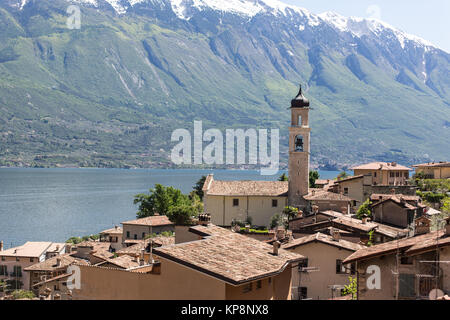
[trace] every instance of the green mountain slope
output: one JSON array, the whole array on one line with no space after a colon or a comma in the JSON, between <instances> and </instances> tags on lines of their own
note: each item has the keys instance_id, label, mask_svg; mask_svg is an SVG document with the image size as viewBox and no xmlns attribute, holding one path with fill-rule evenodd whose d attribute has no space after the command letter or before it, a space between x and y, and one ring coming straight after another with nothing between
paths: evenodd
<instances>
[{"instance_id":1,"label":"green mountain slope","mask_svg":"<svg viewBox=\"0 0 450 320\"><path fill-rule=\"evenodd\" d=\"M328 25L311 28L301 32L286 21L263 15L243 24L240 16L219 14L211 11L197 13L189 22L176 18L174 12L136 7L125 15L116 15L113 10L99 10L89 7L82 7L82 29L70 30L65 27L67 2L42 0L29 3L21 11L4 4L0 9L0 165L52 166L61 165L122 167L127 166L153 167L169 164L171 132L177 128L192 128L194 120L203 120L205 128L281 128L283 157L286 161L287 131L290 115L287 109L301 82L307 85L307 95L312 101L312 159L315 164L325 167L340 167L368 160L387 160L408 163L449 158L450 124L449 55L443 51L425 52L427 80L421 79L420 61L413 63L421 53L414 47L402 49L391 45L389 54L375 39L362 39L355 49L347 35L339 35Z\"/></svg>"}]
</instances>

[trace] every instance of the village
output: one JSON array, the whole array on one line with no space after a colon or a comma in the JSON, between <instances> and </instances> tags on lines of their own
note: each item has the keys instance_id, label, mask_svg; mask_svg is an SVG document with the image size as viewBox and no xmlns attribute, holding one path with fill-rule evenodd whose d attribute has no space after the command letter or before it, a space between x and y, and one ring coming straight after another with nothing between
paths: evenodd
<instances>
[{"instance_id":1,"label":"village","mask_svg":"<svg viewBox=\"0 0 450 320\"><path fill-rule=\"evenodd\" d=\"M410 168L394 162L377 162L361 164L352 168L353 175L341 175L332 180L311 179L310 167L311 129L309 119L310 103L301 90L291 103L291 124L289 130L289 174L276 181L219 181L209 174L204 180L202 191L203 212L188 222L155 212L100 232L99 237L76 243L30 242L8 249L0 241L0 300L34 299L41 300L450 300L450 162L417 164Z\"/></svg>"}]
</instances>

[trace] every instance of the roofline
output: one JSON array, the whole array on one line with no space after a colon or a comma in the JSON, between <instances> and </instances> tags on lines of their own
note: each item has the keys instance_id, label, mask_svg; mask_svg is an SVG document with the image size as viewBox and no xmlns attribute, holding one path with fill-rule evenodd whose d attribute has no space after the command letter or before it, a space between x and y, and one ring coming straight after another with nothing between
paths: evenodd
<instances>
[{"instance_id":1,"label":"roofline","mask_svg":"<svg viewBox=\"0 0 450 320\"><path fill-rule=\"evenodd\" d=\"M131 223L123 222L120 224L125 225L129 225L140 226L153 227L164 226L168 226L175 225L174 223L166 224L151 225L145 224L141 224Z\"/></svg>"},{"instance_id":2,"label":"roofline","mask_svg":"<svg viewBox=\"0 0 450 320\"><path fill-rule=\"evenodd\" d=\"M248 196L255 197L288 197L288 192L281 194L274 195L276 194L257 194L259 195L253 194L226 194L206 193L206 195L211 196L221 196L240 197L250 197Z\"/></svg>"},{"instance_id":3,"label":"roofline","mask_svg":"<svg viewBox=\"0 0 450 320\"><path fill-rule=\"evenodd\" d=\"M316 233L314 238L305 242L297 244L294 244L290 246L282 247L282 249L286 250L298 247L303 245L308 244L312 242L319 242L328 245L353 252L360 250L361 249L356 249L356 250L348 248L343 246L339 246L339 245L327 242L317 238L317 233ZM321 234L323 233L318 232Z\"/></svg>"},{"instance_id":4,"label":"roofline","mask_svg":"<svg viewBox=\"0 0 450 320\"><path fill-rule=\"evenodd\" d=\"M304 259L304 257L289 260L277 271L254 277L245 280L241 280L237 281L224 276L206 269L172 256L168 254L161 252L155 248L153 251L155 254L161 257L172 261L205 274L225 282L234 286L238 286L246 283L255 281L269 277L272 277L281 274L285 270L287 266L293 263L298 262Z\"/></svg>"}]
</instances>

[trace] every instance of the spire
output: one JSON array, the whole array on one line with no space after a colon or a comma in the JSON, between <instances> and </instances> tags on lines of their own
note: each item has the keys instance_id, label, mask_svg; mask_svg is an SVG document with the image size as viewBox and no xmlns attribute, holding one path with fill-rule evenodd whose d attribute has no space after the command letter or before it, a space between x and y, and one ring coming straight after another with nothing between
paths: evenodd
<instances>
[{"instance_id":1,"label":"spire","mask_svg":"<svg viewBox=\"0 0 450 320\"><path fill-rule=\"evenodd\" d=\"M294 98L291 102L291 108L298 108L309 107L310 105L310 103L308 99L306 98L305 97L302 92L302 87L300 84L300 89L298 94L295 99Z\"/></svg>"}]
</instances>

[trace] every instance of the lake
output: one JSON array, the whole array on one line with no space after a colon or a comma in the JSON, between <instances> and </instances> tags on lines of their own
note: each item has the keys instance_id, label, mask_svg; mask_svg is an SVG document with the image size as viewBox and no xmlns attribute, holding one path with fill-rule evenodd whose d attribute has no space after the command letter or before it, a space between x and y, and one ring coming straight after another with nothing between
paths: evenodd
<instances>
[{"instance_id":1,"label":"lake","mask_svg":"<svg viewBox=\"0 0 450 320\"><path fill-rule=\"evenodd\" d=\"M136 217L137 208L133 203L133 195L140 193L145 193L157 183L178 188L187 194L192 190L192 186L204 175L211 173L219 180L276 180L283 172L275 176L261 176L258 171L228 170L159 170L82 169L42 169L0 168L0 240L3 240L6 248L20 245L28 241L48 241L63 242L73 236L82 236L94 234ZM326 171L319 171L322 179L335 178L339 172Z\"/></svg>"}]
</instances>

